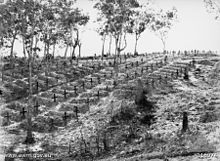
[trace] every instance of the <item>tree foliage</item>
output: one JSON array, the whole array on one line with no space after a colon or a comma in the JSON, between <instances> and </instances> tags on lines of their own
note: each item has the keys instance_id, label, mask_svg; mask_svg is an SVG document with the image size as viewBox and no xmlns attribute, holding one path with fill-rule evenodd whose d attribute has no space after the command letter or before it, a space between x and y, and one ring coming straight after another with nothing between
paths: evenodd
<instances>
[{"instance_id":1,"label":"tree foliage","mask_svg":"<svg viewBox=\"0 0 220 161\"><path fill-rule=\"evenodd\" d=\"M204 0L205 6L206 4L207 11L214 14L215 16L215 18L216 20L220 18L220 4L219 0Z\"/></svg>"},{"instance_id":2,"label":"tree foliage","mask_svg":"<svg viewBox=\"0 0 220 161\"><path fill-rule=\"evenodd\" d=\"M126 32L127 27L132 15L134 13L132 9L139 7L139 3L135 0L100 0L95 4L94 8L98 9L100 12L100 20L102 20L108 27L108 32L114 37L115 41L115 54L118 55L125 49L127 45L126 38L127 30ZM124 46L122 46L122 41L124 42Z\"/></svg>"},{"instance_id":3,"label":"tree foliage","mask_svg":"<svg viewBox=\"0 0 220 161\"><path fill-rule=\"evenodd\" d=\"M173 26L177 19L177 9L175 8L171 9L173 10L169 10L167 11L161 10L158 12L156 12L151 23L150 27L151 31L153 31L161 40L163 44L163 50L165 50L165 44L168 36L168 32L169 32L172 26Z\"/></svg>"}]
</instances>

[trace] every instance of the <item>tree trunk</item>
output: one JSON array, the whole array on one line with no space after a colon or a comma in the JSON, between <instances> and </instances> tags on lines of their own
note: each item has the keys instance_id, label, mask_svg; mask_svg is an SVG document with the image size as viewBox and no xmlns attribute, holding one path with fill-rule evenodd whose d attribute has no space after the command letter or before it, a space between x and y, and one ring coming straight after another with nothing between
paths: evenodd
<instances>
[{"instance_id":1,"label":"tree trunk","mask_svg":"<svg viewBox=\"0 0 220 161\"><path fill-rule=\"evenodd\" d=\"M112 40L112 36L110 35L109 48L109 53L108 51L109 55L111 55L111 50Z\"/></svg>"},{"instance_id":2,"label":"tree trunk","mask_svg":"<svg viewBox=\"0 0 220 161\"><path fill-rule=\"evenodd\" d=\"M55 54L56 44L57 43L53 44L53 54L52 52L53 58L55 58Z\"/></svg>"},{"instance_id":3,"label":"tree trunk","mask_svg":"<svg viewBox=\"0 0 220 161\"><path fill-rule=\"evenodd\" d=\"M164 53L166 49L166 45L165 40L162 39L163 47L163 51Z\"/></svg>"},{"instance_id":4,"label":"tree trunk","mask_svg":"<svg viewBox=\"0 0 220 161\"><path fill-rule=\"evenodd\" d=\"M26 51L25 46L24 37L22 37L23 45L23 50L24 58L26 58Z\"/></svg>"},{"instance_id":5,"label":"tree trunk","mask_svg":"<svg viewBox=\"0 0 220 161\"><path fill-rule=\"evenodd\" d=\"M72 57L71 55L72 59L75 57L75 53L76 45L73 46Z\"/></svg>"},{"instance_id":6,"label":"tree trunk","mask_svg":"<svg viewBox=\"0 0 220 161\"><path fill-rule=\"evenodd\" d=\"M10 55L12 59L14 55L13 53L14 45L16 36L14 36L12 41L11 44L11 48Z\"/></svg>"},{"instance_id":7,"label":"tree trunk","mask_svg":"<svg viewBox=\"0 0 220 161\"><path fill-rule=\"evenodd\" d=\"M11 43L11 48L10 55L11 59L10 57L11 62L11 66L13 69L14 65L14 52L13 54L14 45L16 37L16 36L17 35L13 36L13 39Z\"/></svg>"},{"instance_id":8,"label":"tree trunk","mask_svg":"<svg viewBox=\"0 0 220 161\"><path fill-rule=\"evenodd\" d=\"M81 58L81 45L83 44L80 44L78 45L79 49L79 58Z\"/></svg>"},{"instance_id":9,"label":"tree trunk","mask_svg":"<svg viewBox=\"0 0 220 161\"><path fill-rule=\"evenodd\" d=\"M136 33L135 40L135 47L134 54L138 53L137 52L137 46L138 38Z\"/></svg>"},{"instance_id":10,"label":"tree trunk","mask_svg":"<svg viewBox=\"0 0 220 161\"><path fill-rule=\"evenodd\" d=\"M46 56L47 44L45 42L44 47L44 58L46 58Z\"/></svg>"},{"instance_id":11,"label":"tree trunk","mask_svg":"<svg viewBox=\"0 0 220 161\"><path fill-rule=\"evenodd\" d=\"M103 38L102 51L102 58L104 56L105 50L105 43L106 35L104 35Z\"/></svg>"},{"instance_id":12,"label":"tree trunk","mask_svg":"<svg viewBox=\"0 0 220 161\"><path fill-rule=\"evenodd\" d=\"M67 45L65 50L64 57L65 59L67 57L67 53L69 46L70 45Z\"/></svg>"},{"instance_id":13,"label":"tree trunk","mask_svg":"<svg viewBox=\"0 0 220 161\"><path fill-rule=\"evenodd\" d=\"M115 56L117 56L118 52L118 47L119 49L118 44L119 38L117 36L115 39Z\"/></svg>"},{"instance_id":14,"label":"tree trunk","mask_svg":"<svg viewBox=\"0 0 220 161\"><path fill-rule=\"evenodd\" d=\"M29 53L28 52L29 57L28 61L29 65L29 105L27 109L27 134L25 142L27 144L33 144L35 141L33 137L32 130L32 123L31 112L30 114L31 110L32 106L31 107L32 103L31 101L32 93L32 79L31 81L32 77L32 49L33 43L33 39L32 37L31 44L31 45Z\"/></svg>"}]
</instances>

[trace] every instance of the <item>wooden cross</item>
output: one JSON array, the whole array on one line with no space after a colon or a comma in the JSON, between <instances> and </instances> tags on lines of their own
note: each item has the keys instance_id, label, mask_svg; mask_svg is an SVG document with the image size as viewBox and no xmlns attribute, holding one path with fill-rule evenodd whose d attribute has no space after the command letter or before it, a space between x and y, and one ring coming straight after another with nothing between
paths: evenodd
<instances>
[{"instance_id":1,"label":"wooden cross","mask_svg":"<svg viewBox=\"0 0 220 161\"><path fill-rule=\"evenodd\" d=\"M77 87L75 85L74 88L75 95L77 95Z\"/></svg>"},{"instance_id":2,"label":"wooden cross","mask_svg":"<svg viewBox=\"0 0 220 161\"><path fill-rule=\"evenodd\" d=\"M74 111L76 116L77 122L79 121L78 118L78 113L79 111L77 106L74 106Z\"/></svg>"},{"instance_id":3,"label":"wooden cross","mask_svg":"<svg viewBox=\"0 0 220 161\"><path fill-rule=\"evenodd\" d=\"M34 107L35 108L34 112L35 110L36 116L38 114L40 105L39 104L37 100L36 103Z\"/></svg>"},{"instance_id":4,"label":"wooden cross","mask_svg":"<svg viewBox=\"0 0 220 161\"><path fill-rule=\"evenodd\" d=\"M67 97L67 92L65 88L64 90L64 94L63 92L64 98L65 100Z\"/></svg>"},{"instance_id":5,"label":"wooden cross","mask_svg":"<svg viewBox=\"0 0 220 161\"><path fill-rule=\"evenodd\" d=\"M152 87L154 87L154 79L152 79L151 84L152 82Z\"/></svg>"},{"instance_id":6,"label":"wooden cross","mask_svg":"<svg viewBox=\"0 0 220 161\"><path fill-rule=\"evenodd\" d=\"M100 81L100 77L96 78L98 79L98 84L102 83Z\"/></svg>"},{"instance_id":7,"label":"wooden cross","mask_svg":"<svg viewBox=\"0 0 220 161\"><path fill-rule=\"evenodd\" d=\"M89 106L90 101L89 98L87 98L86 102Z\"/></svg>"},{"instance_id":8,"label":"wooden cross","mask_svg":"<svg viewBox=\"0 0 220 161\"><path fill-rule=\"evenodd\" d=\"M49 81L47 77L45 82L46 84L47 89L48 87Z\"/></svg>"},{"instance_id":9,"label":"wooden cross","mask_svg":"<svg viewBox=\"0 0 220 161\"><path fill-rule=\"evenodd\" d=\"M93 80L91 77L90 80L90 81L92 87Z\"/></svg>"},{"instance_id":10,"label":"wooden cross","mask_svg":"<svg viewBox=\"0 0 220 161\"><path fill-rule=\"evenodd\" d=\"M21 116L22 114L22 119L26 118L25 117L25 113L27 113L27 112L23 106L22 111L20 111Z\"/></svg>"},{"instance_id":11,"label":"wooden cross","mask_svg":"<svg viewBox=\"0 0 220 161\"><path fill-rule=\"evenodd\" d=\"M8 111L5 116L3 117L5 117L7 121L7 125L8 125L10 121L10 117L12 117L8 114L10 113Z\"/></svg>"},{"instance_id":12,"label":"wooden cross","mask_svg":"<svg viewBox=\"0 0 220 161\"><path fill-rule=\"evenodd\" d=\"M135 75L135 79L137 76L137 72L135 70L135 74L134 72Z\"/></svg>"},{"instance_id":13,"label":"wooden cross","mask_svg":"<svg viewBox=\"0 0 220 161\"><path fill-rule=\"evenodd\" d=\"M183 133L187 131L188 127L188 116L187 112L183 112L183 116L182 125L182 131Z\"/></svg>"},{"instance_id":14,"label":"wooden cross","mask_svg":"<svg viewBox=\"0 0 220 161\"><path fill-rule=\"evenodd\" d=\"M125 68L126 70L128 68L126 63Z\"/></svg>"},{"instance_id":15,"label":"wooden cross","mask_svg":"<svg viewBox=\"0 0 220 161\"><path fill-rule=\"evenodd\" d=\"M129 74L127 72L126 76L127 80L129 78Z\"/></svg>"},{"instance_id":16,"label":"wooden cross","mask_svg":"<svg viewBox=\"0 0 220 161\"><path fill-rule=\"evenodd\" d=\"M113 86L116 87L117 85L117 83L114 79L113 84Z\"/></svg>"},{"instance_id":17,"label":"wooden cross","mask_svg":"<svg viewBox=\"0 0 220 161\"><path fill-rule=\"evenodd\" d=\"M85 88L85 82L83 80L82 85L83 91Z\"/></svg>"},{"instance_id":18,"label":"wooden cross","mask_svg":"<svg viewBox=\"0 0 220 161\"><path fill-rule=\"evenodd\" d=\"M67 124L67 120L69 116L68 117L67 112L64 112L63 118L64 124L65 127Z\"/></svg>"},{"instance_id":19,"label":"wooden cross","mask_svg":"<svg viewBox=\"0 0 220 161\"><path fill-rule=\"evenodd\" d=\"M151 71L153 71L153 64L151 64Z\"/></svg>"},{"instance_id":20,"label":"wooden cross","mask_svg":"<svg viewBox=\"0 0 220 161\"><path fill-rule=\"evenodd\" d=\"M176 74L176 78L178 78L179 74L179 70L177 68Z\"/></svg>"},{"instance_id":21,"label":"wooden cross","mask_svg":"<svg viewBox=\"0 0 220 161\"><path fill-rule=\"evenodd\" d=\"M52 118L50 118L50 130L48 131L52 131L54 128L54 119Z\"/></svg>"},{"instance_id":22,"label":"wooden cross","mask_svg":"<svg viewBox=\"0 0 220 161\"><path fill-rule=\"evenodd\" d=\"M55 92L53 96L54 102L56 102L56 97L57 99Z\"/></svg>"},{"instance_id":23,"label":"wooden cross","mask_svg":"<svg viewBox=\"0 0 220 161\"><path fill-rule=\"evenodd\" d=\"M98 89L97 94L98 99L100 97L100 93Z\"/></svg>"}]
</instances>

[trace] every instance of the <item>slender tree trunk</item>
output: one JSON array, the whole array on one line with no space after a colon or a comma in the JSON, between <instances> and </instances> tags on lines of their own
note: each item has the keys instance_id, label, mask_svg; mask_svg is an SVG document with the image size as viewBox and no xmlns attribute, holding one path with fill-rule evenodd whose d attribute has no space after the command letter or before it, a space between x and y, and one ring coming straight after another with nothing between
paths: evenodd
<instances>
[{"instance_id":1,"label":"slender tree trunk","mask_svg":"<svg viewBox=\"0 0 220 161\"><path fill-rule=\"evenodd\" d=\"M38 54L37 53L37 50L36 50L39 40L37 37L36 35L35 44L34 49L35 47L34 55Z\"/></svg>"},{"instance_id":2,"label":"slender tree trunk","mask_svg":"<svg viewBox=\"0 0 220 161\"><path fill-rule=\"evenodd\" d=\"M44 58L46 58L46 55L47 45L48 44L44 43Z\"/></svg>"},{"instance_id":3,"label":"slender tree trunk","mask_svg":"<svg viewBox=\"0 0 220 161\"><path fill-rule=\"evenodd\" d=\"M53 53L52 54L54 59L55 55L56 43L54 43L53 46Z\"/></svg>"},{"instance_id":4,"label":"slender tree trunk","mask_svg":"<svg viewBox=\"0 0 220 161\"><path fill-rule=\"evenodd\" d=\"M67 53L69 46L70 45L67 45L65 50L64 57L65 59L67 57Z\"/></svg>"},{"instance_id":5,"label":"slender tree trunk","mask_svg":"<svg viewBox=\"0 0 220 161\"><path fill-rule=\"evenodd\" d=\"M166 49L166 44L165 40L161 39L163 44L163 53Z\"/></svg>"},{"instance_id":6,"label":"slender tree trunk","mask_svg":"<svg viewBox=\"0 0 220 161\"><path fill-rule=\"evenodd\" d=\"M108 51L109 55L111 55L111 51L112 39L112 35L110 35L109 48L109 53Z\"/></svg>"},{"instance_id":7,"label":"slender tree trunk","mask_svg":"<svg viewBox=\"0 0 220 161\"><path fill-rule=\"evenodd\" d=\"M81 58L81 44L82 46L81 42L78 46L79 48L79 58Z\"/></svg>"},{"instance_id":8,"label":"slender tree trunk","mask_svg":"<svg viewBox=\"0 0 220 161\"><path fill-rule=\"evenodd\" d=\"M135 38L135 47L134 54L138 53L137 52L137 47L138 39L138 35L136 33Z\"/></svg>"},{"instance_id":9,"label":"slender tree trunk","mask_svg":"<svg viewBox=\"0 0 220 161\"><path fill-rule=\"evenodd\" d=\"M12 41L11 44L11 48L10 55L12 59L14 56L13 52L14 50L14 45L16 37L17 36L14 36Z\"/></svg>"},{"instance_id":10,"label":"slender tree trunk","mask_svg":"<svg viewBox=\"0 0 220 161\"><path fill-rule=\"evenodd\" d=\"M23 50L24 58L26 58L26 53L25 44L24 40L25 42L24 37L22 37L23 46Z\"/></svg>"},{"instance_id":11,"label":"slender tree trunk","mask_svg":"<svg viewBox=\"0 0 220 161\"><path fill-rule=\"evenodd\" d=\"M11 43L11 48L10 55L11 59L10 57L11 64L11 67L14 68L14 52L13 54L14 45L16 37L16 36L17 35L13 36L13 39Z\"/></svg>"},{"instance_id":12,"label":"slender tree trunk","mask_svg":"<svg viewBox=\"0 0 220 161\"><path fill-rule=\"evenodd\" d=\"M104 56L105 50L105 45L106 35L104 35L103 38L102 51L102 56Z\"/></svg>"},{"instance_id":13,"label":"slender tree trunk","mask_svg":"<svg viewBox=\"0 0 220 161\"><path fill-rule=\"evenodd\" d=\"M118 47L119 49L118 44L119 38L117 36L115 39L115 56L117 56L118 52Z\"/></svg>"},{"instance_id":14,"label":"slender tree trunk","mask_svg":"<svg viewBox=\"0 0 220 161\"><path fill-rule=\"evenodd\" d=\"M76 45L73 46L72 55L72 60L75 56L75 53Z\"/></svg>"},{"instance_id":15,"label":"slender tree trunk","mask_svg":"<svg viewBox=\"0 0 220 161\"><path fill-rule=\"evenodd\" d=\"M33 39L32 37L31 44L31 45L29 53L28 52L29 57L28 61L29 65L29 100L28 98L29 102L29 105L27 109L27 134L25 142L27 144L31 144L35 142L35 141L33 137L32 130L32 119L31 115L30 111L31 113L32 104L31 100L32 94L32 49L33 43Z\"/></svg>"}]
</instances>

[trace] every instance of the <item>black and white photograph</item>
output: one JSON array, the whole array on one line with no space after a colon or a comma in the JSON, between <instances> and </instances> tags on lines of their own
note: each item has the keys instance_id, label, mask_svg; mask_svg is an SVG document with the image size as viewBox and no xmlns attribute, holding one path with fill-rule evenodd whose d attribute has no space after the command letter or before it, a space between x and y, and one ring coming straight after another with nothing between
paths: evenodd
<instances>
[{"instance_id":1,"label":"black and white photograph","mask_svg":"<svg viewBox=\"0 0 220 161\"><path fill-rule=\"evenodd\" d=\"M0 161L220 161L220 0L0 0Z\"/></svg>"}]
</instances>

